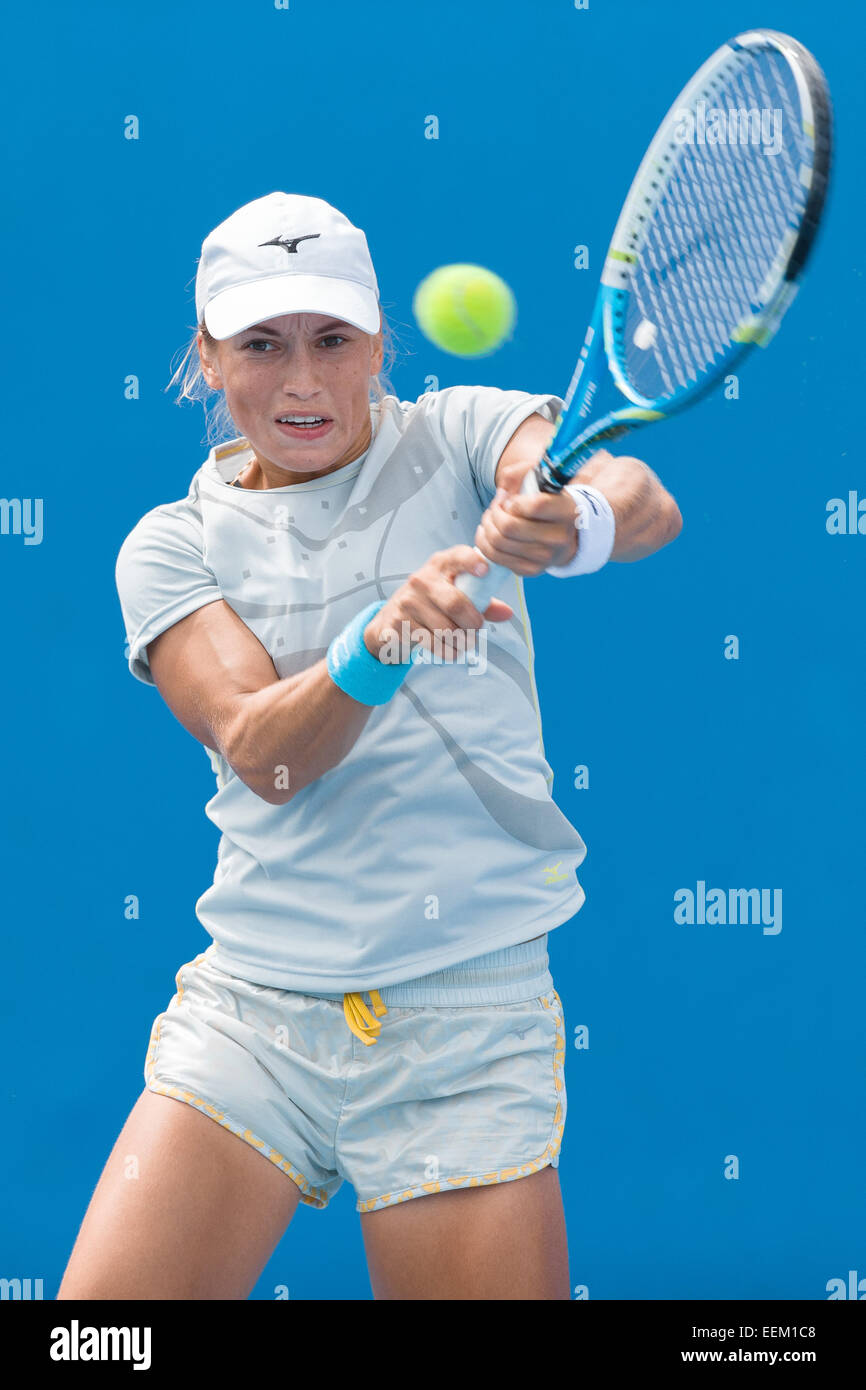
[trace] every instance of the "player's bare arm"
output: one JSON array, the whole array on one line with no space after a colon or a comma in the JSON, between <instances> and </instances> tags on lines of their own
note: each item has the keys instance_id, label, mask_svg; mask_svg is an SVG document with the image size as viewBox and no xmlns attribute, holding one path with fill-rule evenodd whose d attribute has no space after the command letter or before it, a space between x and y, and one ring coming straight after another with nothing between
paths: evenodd
<instances>
[{"instance_id":1,"label":"player's bare arm","mask_svg":"<svg viewBox=\"0 0 866 1390\"><path fill-rule=\"evenodd\" d=\"M489 559L523 576L538 575L551 566L564 566L573 558L580 541L575 525L575 505L568 493L528 495L520 491L524 476L537 465L556 428L539 414L533 414L516 430L501 457L496 473L497 494L480 521L474 543ZM678 536L683 522L677 503L652 470L636 457L611 455L602 449L577 472L574 481L590 484L604 494L613 510L616 528L612 560L631 562L655 553Z\"/></svg>"},{"instance_id":2,"label":"player's bare arm","mask_svg":"<svg viewBox=\"0 0 866 1390\"><path fill-rule=\"evenodd\" d=\"M148 647L148 659L158 690L181 724L205 746L221 754L239 778L269 804L286 805L298 791L338 764L352 750L374 707L358 702L332 682L324 657L300 673L281 678L267 652L229 605L221 600L196 610L155 639ZM403 620L409 622L411 643L431 649L437 631L478 628L482 620L471 603L452 583L456 573L479 566L479 555L469 545L459 545L433 554L394 594L367 627L364 644L377 659L389 631L401 636ZM511 617L510 605L495 600L488 609L488 621Z\"/></svg>"},{"instance_id":3,"label":"player's bare arm","mask_svg":"<svg viewBox=\"0 0 866 1390\"><path fill-rule=\"evenodd\" d=\"M352 748L373 710L353 700L331 681L324 658L298 674L280 678L268 653L229 605L221 600L202 607L169 628L148 646L148 660L157 688L179 722L205 746L221 754L238 777L263 800L274 805L286 804L301 788L338 763Z\"/></svg>"}]
</instances>

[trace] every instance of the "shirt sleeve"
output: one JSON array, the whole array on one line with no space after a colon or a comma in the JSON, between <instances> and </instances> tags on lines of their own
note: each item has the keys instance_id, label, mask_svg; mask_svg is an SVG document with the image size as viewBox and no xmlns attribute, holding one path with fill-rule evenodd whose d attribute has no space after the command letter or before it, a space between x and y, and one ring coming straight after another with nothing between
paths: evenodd
<instances>
[{"instance_id":1,"label":"shirt sleeve","mask_svg":"<svg viewBox=\"0 0 866 1390\"><path fill-rule=\"evenodd\" d=\"M204 563L200 528L180 513L157 507L145 515L123 542L117 559L115 577L125 627L129 669L136 678L147 684L154 684L145 649L161 633L197 609L222 597L216 577Z\"/></svg>"},{"instance_id":2,"label":"shirt sleeve","mask_svg":"<svg viewBox=\"0 0 866 1390\"><path fill-rule=\"evenodd\" d=\"M459 385L429 394L438 398L429 404L431 418L440 432L443 444L452 456L465 461L477 493L484 507L488 505L496 491L495 472L508 441L523 421L535 412L554 424L563 408L563 398L548 394L533 394L518 390L504 390L495 387Z\"/></svg>"}]
</instances>

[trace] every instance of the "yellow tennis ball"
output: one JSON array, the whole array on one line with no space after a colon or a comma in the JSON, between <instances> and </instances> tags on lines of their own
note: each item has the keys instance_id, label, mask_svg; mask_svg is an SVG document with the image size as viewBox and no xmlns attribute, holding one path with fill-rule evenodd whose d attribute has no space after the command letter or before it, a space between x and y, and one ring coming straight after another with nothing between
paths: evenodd
<instances>
[{"instance_id":1,"label":"yellow tennis ball","mask_svg":"<svg viewBox=\"0 0 866 1390\"><path fill-rule=\"evenodd\" d=\"M482 266L466 262L439 267L420 282L413 297L412 309L419 326L427 338L440 348L460 357L479 357L495 351L511 336L516 319L516 300L509 286L497 274Z\"/></svg>"}]
</instances>

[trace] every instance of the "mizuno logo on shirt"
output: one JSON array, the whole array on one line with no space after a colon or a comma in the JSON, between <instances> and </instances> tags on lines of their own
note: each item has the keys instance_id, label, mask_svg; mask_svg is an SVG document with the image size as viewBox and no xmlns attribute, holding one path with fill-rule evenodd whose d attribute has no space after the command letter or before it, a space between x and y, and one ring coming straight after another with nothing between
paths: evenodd
<instances>
[{"instance_id":1,"label":"mizuno logo on shirt","mask_svg":"<svg viewBox=\"0 0 866 1390\"><path fill-rule=\"evenodd\" d=\"M561 872L561 867L562 861L558 861L555 865L549 865L544 868L545 877L545 886L549 886L553 884L567 881L571 875Z\"/></svg>"}]
</instances>

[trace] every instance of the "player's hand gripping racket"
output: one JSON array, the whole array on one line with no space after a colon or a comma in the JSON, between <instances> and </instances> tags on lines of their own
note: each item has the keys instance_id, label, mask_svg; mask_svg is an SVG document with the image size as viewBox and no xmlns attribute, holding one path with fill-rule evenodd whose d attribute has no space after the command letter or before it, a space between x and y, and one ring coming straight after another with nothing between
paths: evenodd
<instances>
[{"instance_id":1,"label":"player's hand gripping racket","mask_svg":"<svg viewBox=\"0 0 866 1390\"><path fill-rule=\"evenodd\" d=\"M791 37L769 30L754 30L728 41L700 68L668 112L643 159L619 217L605 261L596 305L552 441L536 470L527 473L523 491L559 491L596 450L631 429L664 417L696 401L754 345L767 345L795 293L822 212L828 180L831 144L831 114L826 79L810 53ZM511 571L493 564L485 576L459 575L455 583L483 613Z\"/></svg>"}]
</instances>

